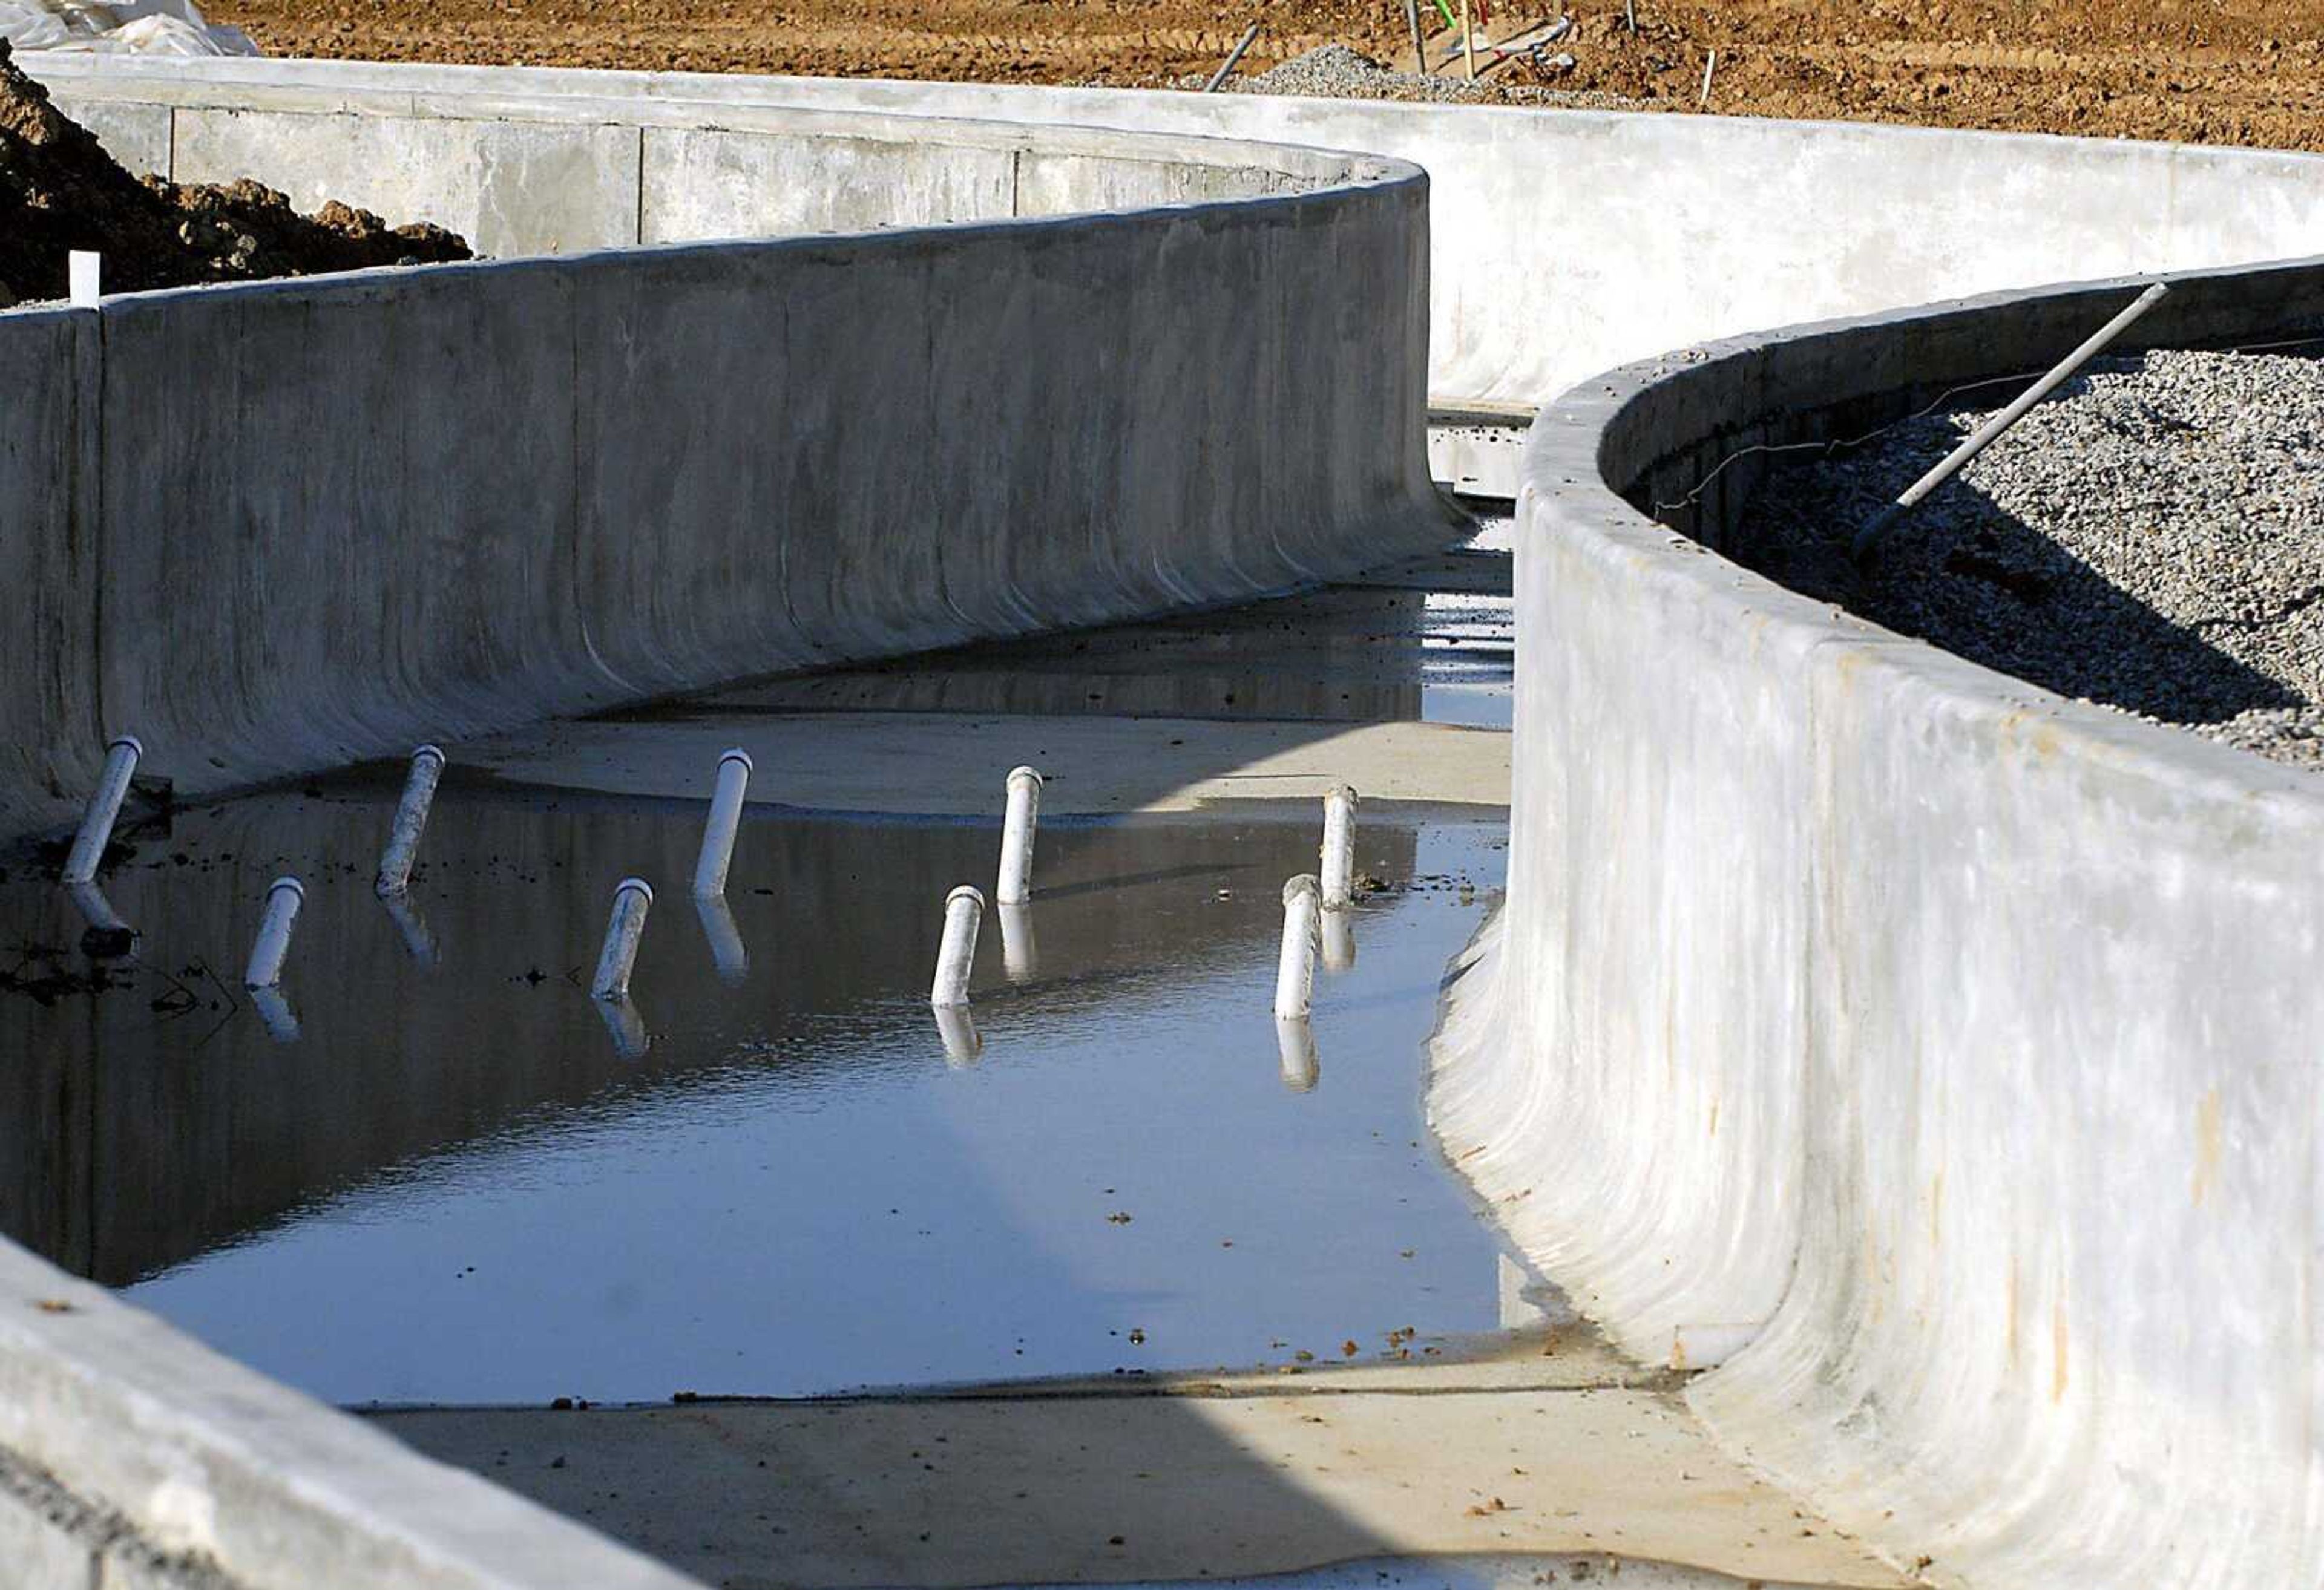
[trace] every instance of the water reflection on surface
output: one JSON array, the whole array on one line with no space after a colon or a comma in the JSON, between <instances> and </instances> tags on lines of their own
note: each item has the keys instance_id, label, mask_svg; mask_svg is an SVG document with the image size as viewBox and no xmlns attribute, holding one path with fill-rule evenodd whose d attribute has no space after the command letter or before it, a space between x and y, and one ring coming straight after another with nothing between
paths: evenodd
<instances>
[{"instance_id":1,"label":"water reflection on surface","mask_svg":"<svg viewBox=\"0 0 2324 1590\"><path fill-rule=\"evenodd\" d=\"M1269 1011L1281 879L1315 865L1314 813L1282 822L1164 820L1044 826L1033 905L983 936L969 1022L941 1028L925 998L946 888L991 881L998 824L746 819L724 908L696 912L687 896L701 807L537 803L447 788L409 901L384 906L369 885L393 788L339 786L183 814L104 879L106 905L141 933L136 953L90 992L80 907L22 869L0 886L0 1229L269 1372L338 1402L662 1398L678 1390L782 1394L862 1384L1331 1356L1394 1329L1485 1330L1496 1323L1495 1248L1421 1129L1420 1056L1444 966L1486 909L1456 884L1499 885L1501 827L1403 826L1367 811L1358 867L1390 886L1351 914L1355 969L1320 978L1311 1050L1285 1049ZM585 989L614 882L634 872L660 889L625 1011L592 1002ZM274 1013L258 1011L237 977L271 878L289 872L309 887Z\"/></svg>"}]
</instances>

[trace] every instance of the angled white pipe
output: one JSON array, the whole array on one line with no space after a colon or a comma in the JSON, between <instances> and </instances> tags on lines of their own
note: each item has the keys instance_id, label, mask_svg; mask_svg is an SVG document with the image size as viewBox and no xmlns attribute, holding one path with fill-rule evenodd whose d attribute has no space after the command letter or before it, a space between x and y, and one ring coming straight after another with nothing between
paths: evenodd
<instances>
[{"instance_id":1,"label":"angled white pipe","mask_svg":"<svg viewBox=\"0 0 2324 1590\"><path fill-rule=\"evenodd\" d=\"M697 895L693 898L697 915L710 949L714 968L721 980L730 986L738 986L747 979L749 969L748 951L729 903L723 895Z\"/></svg>"},{"instance_id":2,"label":"angled white pipe","mask_svg":"<svg viewBox=\"0 0 2324 1590\"><path fill-rule=\"evenodd\" d=\"M405 892L379 894L379 902L393 924L410 958L423 968L432 968L438 963L440 953L437 939L421 911Z\"/></svg>"},{"instance_id":3,"label":"angled white pipe","mask_svg":"<svg viewBox=\"0 0 2324 1590\"><path fill-rule=\"evenodd\" d=\"M622 879L617 886L599 961L592 986L592 997L601 1001L621 1001L626 999L635 960L654 894L649 884L634 877Z\"/></svg>"},{"instance_id":4,"label":"angled white pipe","mask_svg":"<svg viewBox=\"0 0 2324 1590\"><path fill-rule=\"evenodd\" d=\"M982 1040L975 1025L972 1011L966 1005L941 1006L933 1008L948 1065L955 1069L963 1069L973 1064L981 1054Z\"/></svg>"},{"instance_id":5,"label":"angled white pipe","mask_svg":"<svg viewBox=\"0 0 2324 1590\"><path fill-rule=\"evenodd\" d=\"M743 803L754 765L748 753L738 748L723 752L691 890L697 900L724 896Z\"/></svg>"},{"instance_id":6,"label":"angled white pipe","mask_svg":"<svg viewBox=\"0 0 2324 1590\"><path fill-rule=\"evenodd\" d=\"M1318 881L1314 875L1301 875L1287 881L1283 889L1284 922L1275 1000L1275 1015L1281 1020L1299 1020L1310 1016L1319 926Z\"/></svg>"},{"instance_id":7,"label":"angled white pipe","mask_svg":"<svg viewBox=\"0 0 2324 1590\"><path fill-rule=\"evenodd\" d=\"M972 886L962 884L946 896L943 933L929 1000L937 1008L965 1006L979 930L985 902L982 892Z\"/></svg>"},{"instance_id":8,"label":"angled white pipe","mask_svg":"<svg viewBox=\"0 0 2324 1590\"><path fill-rule=\"evenodd\" d=\"M1004 973L1011 983L1029 982L1038 973L1038 955L1032 914L1029 905L1003 904L997 907L1001 936Z\"/></svg>"},{"instance_id":9,"label":"angled white pipe","mask_svg":"<svg viewBox=\"0 0 2324 1590\"><path fill-rule=\"evenodd\" d=\"M1314 1091L1320 1079L1320 1063L1312 1023L1306 1018L1276 1018L1281 1080L1286 1089L1296 1094Z\"/></svg>"},{"instance_id":10,"label":"angled white pipe","mask_svg":"<svg viewBox=\"0 0 2324 1590\"><path fill-rule=\"evenodd\" d=\"M1340 909L1351 904L1354 875L1354 828L1358 795L1352 786L1343 783L1334 786L1324 796L1324 826L1321 854L1321 887L1323 905L1328 909Z\"/></svg>"},{"instance_id":11,"label":"angled white pipe","mask_svg":"<svg viewBox=\"0 0 2324 1590\"><path fill-rule=\"evenodd\" d=\"M374 884L375 893L384 898L405 893L438 785L447 762L445 753L434 744L422 744L413 750L406 781L392 820L390 837L382 857Z\"/></svg>"},{"instance_id":12,"label":"angled white pipe","mask_svg":"<svg viewBox=\"0 0 2324 1590\"><path fill-rule=\"evenodd\" d=\"M133 735L123 735L111 741L98 783L92 794L60 878L68 886L94 880L143 752L142 743Z\"/></svg>"},{"instance_id":13,"label":"angled white pipe","mask_svg":"<svg viewBox=\"0 0 2324 1590\"><path fill-rule=\"evenodd\" d=\"M1030 898L1030 879L1042 780L1040 774L1029 766L1019 766L1008 775L1006 811L995 901L1004 906L1023 905Z\"/></svg>"},{"instance_id":14,"label":"angled white pipe","mask_svg":"<svg viewBox=\"0 0 2324 1590\"><path fill-rule=\"evenodd\" d=\"M245 971L245 988L252 989L271 988L278 985L296 921L306 893L300 880L289 877L277 878L270 886L261 925Z\"/></svg>"}]
</instances>

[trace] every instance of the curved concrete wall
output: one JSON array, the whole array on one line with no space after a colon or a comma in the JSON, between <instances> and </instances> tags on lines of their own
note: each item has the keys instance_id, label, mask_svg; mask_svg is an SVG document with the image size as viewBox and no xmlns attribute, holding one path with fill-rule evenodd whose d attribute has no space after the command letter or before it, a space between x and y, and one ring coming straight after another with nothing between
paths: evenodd
<instances>
[{"instance_id":1,"label":"curved concrete wall","mask_svg":"<svg viewBox=\"0 0 2324 1590\"><path fill-rule=\"evenodd\" d=\"M2324 160L2301 154L1840 124L1085 88L281 60L95 64L36 62L66 105L158 170L170 152L165 105L205 124L254 96L300 91L318 106L380 106L383 96L413 117L491 113L516 122L565 117L593 98L715 119L787 106L1253 139L1396 156L1429 171L1434 241L1430 389L1443 406L1536 405L1592 372L1702 337L1969 294L2132 272L2216 266L2306 254L2324 233ZM459 194L415 194L408 176L377 161L345 172L343 198L462 225ZM510 253L489 225L469 233L487 252ZM196 177L225 171L192 145Z\"/></svg>"},{"instance_id":2,"label":"curved concrete wall","mask_svg":"<svg viewBox=\"0 0 2324 1590\"><path fill-rule=\"evenodd\" d=\"M982 182L974 207L1129 210L808 238L623 251L127 297L102 308L0 313L0 352L20 394L0 416L0 582L35 603L32 623L7 627L1 658L38 684L0 703L0 835L65 820L91 781L106 734L134 729L147 744L146 768L195 793L748 676L1250 597L1442 544L1451 522L1427 486L1425 450L1425 179L1392 161L1068 130L1042 134L793 114L661 161L648 138L650 211L733 209L736 167L890 166L881 188L913 222ZM251 146L307 142L319 165L372 149L378 131L353 119L252 112L227 120ZM539 190L530 178L496 191L499 204ZM501 139L500 123L452 130Z\"/></svg>"},{"instance_id":3,"label":"curved concrete wall","mask_svg":"<svg viewBox=\"0 0 2324 1590\"><path fill-rule=\"evenodd\" d=\"M2324 783L2207 741L2053 696L1793 595L1705 549L1734 531L1753 461L1720 468L1739 448L1856 432L1973 378L2046 365L2128 297L2122 282L1918 311L1702 346L1586 382L1545 411L1530 440L1517 547L1520 657L1509 903L1441 1039L1433 1109L1449 1146L1532 1251L1636 1352L1682 1364L1726 1361L1690 1393L1722 1435L1864 1536L1945 1583L2041 1585L2312 1584L2324 1575L2324 1441L2317 1423L2319 1123L2315 1034L2324 1030ZM2324 262L2189 278L2133 338L2152 346L2269 340L2324 331ZM1637 507L1691 501L1683 534Z\"/></svg>"}]
</instances>

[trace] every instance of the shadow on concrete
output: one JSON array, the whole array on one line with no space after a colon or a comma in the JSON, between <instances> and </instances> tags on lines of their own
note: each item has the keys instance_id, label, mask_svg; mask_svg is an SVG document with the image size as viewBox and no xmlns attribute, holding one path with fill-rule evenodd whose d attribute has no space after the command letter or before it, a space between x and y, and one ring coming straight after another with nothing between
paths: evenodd
<instances>
[{"instance_id":1,"label":"shadow on concrete","mask_svg":"<svg viewBox=\"0 0 2324 1590\"><path fill-rule=\"evenodd\" d=\"M1741 528L1721 547L1729 556L1800 593L2069 698L2082 698L2173 723L2220 722L2252 710L2300 705L2298 694L2218 648L2199 630L2167 617L1960 476L1946 483L1891 529L1870 569L1858 569L1846 553L1849 537L1886 501L1865 490L1863 473L1814 462L1785 462L1770 468L1753 497ZM1908 434L1927 438L1919 447L1891 446L1881 490L1898 490L1942 456L1958 437L1949 428L1927 424ZM2060 389L2062 397L2087 388L2079 381Z\"/></svg>"}]
</instances>

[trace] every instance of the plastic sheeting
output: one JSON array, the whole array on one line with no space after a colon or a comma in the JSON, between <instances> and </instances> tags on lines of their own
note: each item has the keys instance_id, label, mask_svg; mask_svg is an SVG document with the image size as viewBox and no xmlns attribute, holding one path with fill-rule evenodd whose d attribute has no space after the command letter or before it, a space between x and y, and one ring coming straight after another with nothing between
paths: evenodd
<instances>
[{"instance_id":1,"label":"plastic sheeting","mask_svg":"<svg viewBox=\"0 0 2324 1590\"><path fill-rule=\"evenodd\" d=\"M208 23L192 0L124 0L102 5L91 0L0 0L0 35L17 51L54 51L187 56L254 56L260 52L240 29Z\"/></svg>"}]
</instances>

